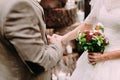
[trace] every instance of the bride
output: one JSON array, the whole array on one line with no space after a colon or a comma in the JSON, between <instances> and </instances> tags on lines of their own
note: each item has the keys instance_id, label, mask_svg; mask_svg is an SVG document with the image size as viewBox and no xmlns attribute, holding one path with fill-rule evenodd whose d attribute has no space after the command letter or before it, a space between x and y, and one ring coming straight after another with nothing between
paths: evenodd
<instances>
[{"instance_id":1,"label":"bride","mask_svg":"<svg viewBox=\"0 0 120 80\"><path fill-rule=\"evenodd\" d=\"M85 30L90 30L95 23L100 22L105 26L104 31L105 34L108 38L110 43L109 46L107 46L103 54L99 53L95 54L95 53L90 54L86 52L84 52L78 60L76 66L76 68L71 77L70 80L120 80L120 0L93 0L95 1L91 2L92 6L92 9L90 13L83 23L75 29L72 31L68 33L63 36L54 35L52 36L60 38L63 42L63 43L69 40L75 39L77 36L79 31L80 32L81 32ZM94 64L96 65L93 65Z\"/></svg>"}]
</instances>

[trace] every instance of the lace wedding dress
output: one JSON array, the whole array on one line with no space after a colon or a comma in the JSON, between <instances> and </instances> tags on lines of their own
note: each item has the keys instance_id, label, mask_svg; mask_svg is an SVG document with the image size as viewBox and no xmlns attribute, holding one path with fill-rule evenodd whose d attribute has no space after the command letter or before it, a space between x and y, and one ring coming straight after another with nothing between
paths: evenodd
<instances>
[{"instance_id":1,"label":"lace wedding dress","mask_svg":"<svg viewBox=\"0 0 120 80\"><path fill-rule=\"evenodd\" d=\"M95 24L98 22L100 22L104 25L105 29L104 28L105 33L104 31L106 37L108 38L110 43L109 46L106 47L105 51L109 51L120 50L120 0L95 0L95 2L92 2L92 9L90 14L86 19L85 21L86 23ZM86 52L84 52L78 60L77 63L76 68L71 77L70 80L120 80L120 59L109 60L97 63L96 65L92 65L88 63L88 59L87 57L88 53Z\"/></svg>"}]
</instances>

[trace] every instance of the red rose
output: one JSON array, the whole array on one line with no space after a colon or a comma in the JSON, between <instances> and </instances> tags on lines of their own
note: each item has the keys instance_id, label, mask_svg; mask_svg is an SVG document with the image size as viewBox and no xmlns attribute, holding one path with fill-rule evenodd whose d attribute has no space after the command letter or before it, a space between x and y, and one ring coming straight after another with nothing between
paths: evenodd
<instances>
[{"instance_id":1,"label":"red rose","mask_svg":"<svg viewBox=\"0 0 120 80\"><path fill-rule=\"evenodd\" d=\"M104 43L106 46L109 42L107 38L104 39Z\"/></svg>"},{"instance_id":2,"label":"red rose","mask_svg":"<svg viewBox=\"0 0 120 80\"><path fill-rule=\"evenodd\" d=\"M92 35L88 34L86 36L86 40L89 41L93 40L92 39Z\"/></svg>"},{"instance_id":3,"label":"red rose","mask_svg":"<svg viewBox=\"0 0 120 80\"><path fill-rule=\"evenodd\" d=\"M94 32L93 35L98 36L103 35L99 32Z\"/></svg>"}]
</instances>

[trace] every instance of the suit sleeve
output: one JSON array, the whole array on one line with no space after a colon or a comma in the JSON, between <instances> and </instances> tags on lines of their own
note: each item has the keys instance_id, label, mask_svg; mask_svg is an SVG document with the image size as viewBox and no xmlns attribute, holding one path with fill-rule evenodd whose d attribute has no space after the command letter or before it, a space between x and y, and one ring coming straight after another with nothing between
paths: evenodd
<instances>
[{"instance_id":1,"label":"suit sleeve","mask_svg":"<svg viewBox=\"0 0 120 80\"><path fill-rule=\"evenodd\" d=\"M22 55L23 59L26 61L34 63L39 65L43 67L44 67L45 70L47 70L51 68L61 59L63 52L62 46L59 43L55 42L54 44L48 45L45 44L42 38L41 31L39 27L43 27L38 25L42 23L38 20L38 18L35 13L33 8L29 5L25 3L20 3L15 6L12 7L11 10L7 16L6 20L4 24L4 32L5 36L13 45L16 49L18 53L18 54ZM41 13L40 16L42 15Z\"/></svg>"}]
</instances>

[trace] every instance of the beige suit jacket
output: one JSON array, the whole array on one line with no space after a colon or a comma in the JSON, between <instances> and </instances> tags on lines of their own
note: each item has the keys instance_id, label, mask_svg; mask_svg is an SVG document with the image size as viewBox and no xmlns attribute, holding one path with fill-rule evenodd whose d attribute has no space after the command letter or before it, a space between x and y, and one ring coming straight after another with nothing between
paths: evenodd
<instances>
[{"instance_id":1,"label":"beige suit jacket","mask_svg":"<svg viewBox=\"0 0 120 80\"><path fill-rule=\"evenodd\" d=\"M42 8L36 1L32 0L0 0L0 34L2 42L1 40L0 43L0 70L0 80L28 80L32 79L37 80L51 80L51 68L56 65L59 60L61 59L63 51L62 47L59 43L55 42L54 44L47 45L47 40L45 36L45 32L46 26L43 20L43 10ZM32 69L31 68L31 67L34 69L34 63L36 67L36 63L37 65L37 70L40 71L39 69L39 65L40 66L44 68L44 71L39 73L38 75L33 75L28 71ZM26 61L32 63L33 63L32 66L27 64L28 67L26 67ZM13 45L11 49L9 45Z\"/></svg>"}]
</instances>

